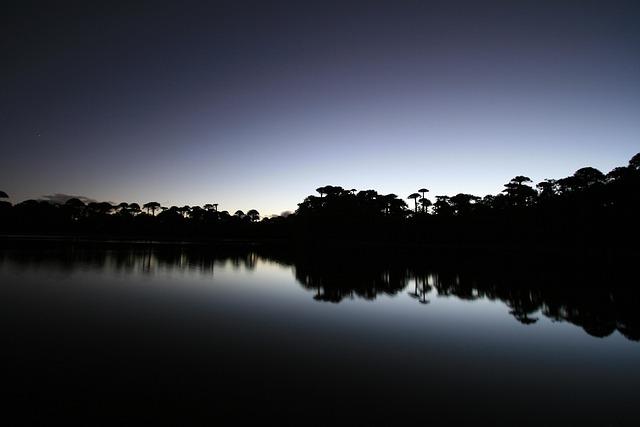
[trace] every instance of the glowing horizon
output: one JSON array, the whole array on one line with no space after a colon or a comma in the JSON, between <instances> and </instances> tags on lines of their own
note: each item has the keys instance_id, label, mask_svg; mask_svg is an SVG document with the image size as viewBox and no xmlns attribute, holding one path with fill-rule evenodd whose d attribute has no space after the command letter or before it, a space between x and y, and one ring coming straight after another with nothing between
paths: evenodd
<instances>
[{"instance_id":1,"label":"glowing horizon","mask_svg":"<svg viewBox=\"0 0 640 427\"><path fill-rule=\"evenodd\" d=\"M640 150L640 56L638 52L640 8L632 1L574 4L570 2L541 2L516 4L469 2L463 9L439 2L397 4L381 3L362 8L354 4L299 5L294 2L269 5L209 4L186 8L178 6L117 8L111 13L78 9L49 21L52 10L15 6L9 14L7 51L11 66L2 76L7 83L0 135L5 160L0 171L0 187L15 202L60 193L117 203L157 201L166 206L219 204L222 211L257 209L264 216L295 210L304 197L327 184L406 196L423 186L430 189L429 196L463 193L496 194L514 175L526 175L537 181L568 176L580 167L593 166L604 172L624 164Z\"/></svg>"}]
</instances>

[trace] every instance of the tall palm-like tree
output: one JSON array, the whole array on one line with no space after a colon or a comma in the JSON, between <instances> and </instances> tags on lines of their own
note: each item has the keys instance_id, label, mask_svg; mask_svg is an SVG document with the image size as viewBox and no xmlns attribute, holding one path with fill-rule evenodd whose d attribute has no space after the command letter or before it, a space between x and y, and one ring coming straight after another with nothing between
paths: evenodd
<instances>
[{"instance_id":1,"label":"tall palm-like tree","mask_svg":"<svg viewBox=\"0 0 640 427\"><path fill-rule=\"evenodd\" d=\"M422 188L418 190L419 194L420 192L422 196L422 199L425 199L425 193L428 192L429 192L429 190L425 188Z\"/></svg>"},{"instance_id":2,"label":"tall palm-like tree","mask_svg":"<svg viewBox=\"0 0 640 427\"><path fill-rule=\"evenodd\" d=\"M210 204L206 204L202 207L208 212L218 212L218 203L208 203Z\"/></svg>"},{"instance_id":3,"label":"tall palm-like tree","mask_svg":"<svg viewBox=\"0 0 640 427\"><path fill-rule=\"evenodd\" d=\"M420 199L420 194L418 193L413 193L407 197L409 198L407 199L412 199L414 200L415 208L415 212L417 212L417 201L419 197Z\"/></svg>"},{"instance_id":4,"label":"tall palm-like tree","mask_svg":"<svg viewBox=\"0 0 640 427\"><path fill-rule=\"evenodd\" d=\"M157 202L149 202L145 204L144 203L143 208L147 210L147 212L153 214L151 215L155 215L155 211L162 206Z\"/></svg>"},{"instance_id":5,"label":"tall palm-like tree","mask_svg":"<svg viewBox=\"0 0 640 427\"><path fill-rule=\"evenodd\" d=\"M421 206L422 212L426 213L427 212L427 208L432 205L432 203L429 199L425 198L418 199Z\"/></svg>"}]
</instances>

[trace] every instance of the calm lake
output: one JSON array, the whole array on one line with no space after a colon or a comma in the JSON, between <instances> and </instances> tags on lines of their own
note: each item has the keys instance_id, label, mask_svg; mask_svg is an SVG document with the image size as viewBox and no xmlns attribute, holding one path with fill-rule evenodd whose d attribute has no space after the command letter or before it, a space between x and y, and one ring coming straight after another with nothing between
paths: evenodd
<instances>
[{"instance_id":1,"label":"calm lake","mask_svg":"<svg viewBox=\"0 0 640 427\"><path fill-rule=\"evenodd\" d=\"M182 424L277 420L284 424L311 425L319 424L388 425L414 419L425 425L478 424L531 425L640 425L640 304L637 268L576 262L554 257L520 260L516 257L437 256L411 253L374 253L370 250L313 251L255 248L211 248L173 245L25 242L0 248L0 310L2 334L3 401L17 418L10 425L56 424L61 418L86 425L119 425L133 420Z\"/></svg>"}]
</instances>

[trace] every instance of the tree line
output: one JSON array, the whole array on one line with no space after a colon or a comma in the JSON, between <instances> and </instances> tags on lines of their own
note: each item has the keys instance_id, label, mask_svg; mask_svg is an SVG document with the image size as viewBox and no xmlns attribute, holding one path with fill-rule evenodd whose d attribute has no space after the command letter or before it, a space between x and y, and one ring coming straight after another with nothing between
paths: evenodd
<instances>
[{"instance_id":1,"label":"tree line","mask_svg":"<svg viewBox=\"0 0 640 427\"><path fill-rule=\"evenodd\" d=\"M482 197L462 192L453 196L436 195L433 200L427 197L428 189L424 187L407 196L406 200L395 194L381 194L374 190L359 190L327 185L316 189L317 195L306 196L292 215L262 218L256 209L231 213L218 209L218 204L212 203L201 206L163 207L159 202L113 204L105 202L85 203L76 198L57 204L41 200L29 200L13 205L6 201L0 201L0 233L37 234L90 235L116 237L175 238L204 239L229 238L259 239L268 238L310 241L346 241L464 246L480 246L524 243L529 244L593 247L608 245L634 247L639 235L636 219L640 211L640 152L624 166L617 167L606 174L592 167L585 167L562 179L547 179L534 185L530 177L519 175L508 181L500 193ZM9 198L6 192L0 192L0 198Z\"/></svg>"}]
</instances>

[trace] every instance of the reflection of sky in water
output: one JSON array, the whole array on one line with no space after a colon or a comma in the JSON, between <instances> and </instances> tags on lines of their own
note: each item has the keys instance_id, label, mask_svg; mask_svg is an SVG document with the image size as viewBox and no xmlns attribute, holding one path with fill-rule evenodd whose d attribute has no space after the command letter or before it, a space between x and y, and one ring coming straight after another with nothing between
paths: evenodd
<instances>
[{"instance_id":1,"label":"reflection of sky in water","mask_svg":"<svg viewBox=\"0 0 640 427\"><path fill-rule=\"evenodd\" d=\"M359 387L364 378L383 388L405 387L423 392L427 399L458 397L468 404L485 398L485 404L497 398L516 408L526 398L555 409L567 396L597 414L611 410L622 411L635 399L640 380L640 345L616 332L601 340L568 322L554 322L538 312L529 315L539 320L530 326L517 322L504 302L481 298L470 301L454 296L439 296L434 288L427 295L428 305L409 295L415 291L415 278L408 277L406 287L394 295L379 294L372 300L346 297L338 304L313 300L315 290L305 288L295 279L295 267L257 258L247 263L221 259L205 267L180 256L169 263L133 255L126 268L122 268L122 257L78 265L43 260L24 264L0 258L0 307L10 326L21 331L40 352L38 340L47 335L84 344L87 339L122 346L125 353L139 345L162 348L162 357L197 354L193 369L205 368L198 356L214 364L217 357L230 357L228 369L244 372L245 364L266 363L270 372L288 372L294 382L310 375L315 383L329 387L336 375L350 387ZM612 390L611 397L604 396L602 390Z\"/></svg>"},{"instance_id":2,"label":"reflection of sky in water","mask_svg":"<svg viewBox=\"0 0 640 427\"><path fill-rule=\"evenodd\" d=\"M573 325L549 319L539 310L529 315L538 321L531 325L519 324L509 313L511 309L504 302L483 297L471 300L462 300L454 295L441 295L433 287L437 275L431 274L427 276L428 290L419 296L422 279L408 277L405 288L395 295L379 294L371 301L357 295L347 296L338 304L315 302L313 291L300 286L295 277L295 267L268 260L252 254L249 260L217 259L205 266L191 262L185 254L175 257L171 263L161 261L153 254L134 254L123 264L121 255L108 254L98 262L51 268L56 264L38 263L30 264L28 269L8 261L0 262L0 270L9 284L17 281L32 282L47 281L49 287L62 295L66 288L80 289L103 292L133 293L146 292L191 303L202 309L224 306L275 316L293 315L300 320L339 324L345 326L362 322L377 325L372 330L384 334L400 326L419 334L430 334L441 338L445 329L448 335L467 340L505 340L512 343L545 340L560 346L593 344L588 348L598 348L597 342ZM606 338L607 346L637 348L616 331Z\"/></svg>"}]
</instances>

